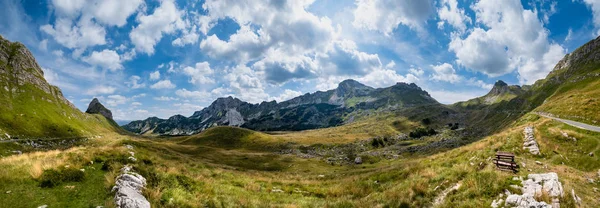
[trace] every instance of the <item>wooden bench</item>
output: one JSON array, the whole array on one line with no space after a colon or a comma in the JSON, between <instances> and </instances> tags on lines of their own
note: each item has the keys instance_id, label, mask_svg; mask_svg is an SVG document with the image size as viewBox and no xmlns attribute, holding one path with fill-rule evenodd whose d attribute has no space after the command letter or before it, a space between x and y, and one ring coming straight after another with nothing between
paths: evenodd
<instances>
[{"instance_id":1,"label":"wooden bench","mask_svg":"<svg viewBox=\"0 0 600 208\"><path fill-rule=\"evenodd\" d=\"M519 167L517 163L515 161L515 155L511 153L507 152L496 152L496 158L492 160L500 170L504 170L511 171L516 173L517 172Z\"/></svg>"}]
</instances>

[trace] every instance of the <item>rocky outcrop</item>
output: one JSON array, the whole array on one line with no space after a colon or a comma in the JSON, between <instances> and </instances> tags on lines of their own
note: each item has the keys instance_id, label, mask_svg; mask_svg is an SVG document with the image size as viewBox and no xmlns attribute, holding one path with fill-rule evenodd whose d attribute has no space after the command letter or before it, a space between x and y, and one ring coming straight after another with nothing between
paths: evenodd
<instances>
[{"instance_id":1,"label":"rocky outcrop","mask_svg":"<svg viewBox=\"0 0 600 208\"><path fill-rule=\"evenodd\" d=\"M535 139L534 135L534 131L533 127L529 126L524 129L524 141L523 148L529 151L531 154L538 155L540 154L540 150L538 144Z\"/></svg>"},{"instance_id":2,"label":"rocky outcrop","mask_svg":"<svg viewBox=\"0 0 600 208\"><path fill-rule=\"evenodd\" d=\"M144 177L133 171L131 165L125 165L121 170L121 174L116 179L115 185L112 190L115 194L115 198L114 198L116 206L120 208L150 208L150 204L147 200L142 194L143 189L146 185L146 180ZM133 151L130 151L130 160L134 162L138 160L133 157L134 155ZM130 150L134 148L130 145L125 146Z\"/></svg>"},{"instance_id":3,"label":"rocky outcrop","mask_svg":"<svg viewBox=\"0 0 600 208\"><path fill-rule=\"evenodd\" d=\"M112 113L109 109L105 108L99 101L97 98L94 98L90 103L86 111L86 113L91 114L99 114L110 120L113 120Z\"/></svg>"},{"instance_id":4,"label":"rocky outcrop","mask_svg":"<svg viewBox=\"0 0 600 208\"><path fill-rule=\"evenodd\" d=\"M522 195L512 194L507 196L505 205L510 207L523 208L528 208L532 207L539 208L551 208L560 207L560 199L564 194L563 188L557 174L550 172L552 173L538 174L529 174L528 179L522 182ZM536 200L536 197L540 197L544 194L547 194L552 200L551 204L544 202L540 202Z\"/></svg>"}]
</instances>

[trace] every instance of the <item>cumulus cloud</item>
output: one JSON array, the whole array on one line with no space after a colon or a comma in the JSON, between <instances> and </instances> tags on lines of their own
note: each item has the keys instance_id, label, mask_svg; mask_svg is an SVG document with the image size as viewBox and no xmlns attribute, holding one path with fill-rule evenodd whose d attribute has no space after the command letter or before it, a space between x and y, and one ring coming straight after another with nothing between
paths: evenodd
<instances>
[{"instance_id":1,"label":"cumulus cloud","mask_svg":"<svg viewBox=\"0 0 600 208\"><path fill-rule=\"evenodd\" d=\"M121 64L121 59L117 52L112 50L104 49L104 50L100 52L94 51L90 56L86 57L83 58L83 61L95 66L99 66L103 68L108 69L112 71L117 71L115 70L123 69L123 66Z\"/></svg>"},{"instance_id":2,"label":"cumulus cloud","mask_svg":"<svg viewBox=\"0 0 600 208\"><path fill-rule=\"evenodd\" d=\"M422 30L423 26L431 15L433 11L433 2L430 0L358 0L356 2L357 7L354 11L354 18L353 25L356 27L371 30L375 30L383 33L389 35L401 24L417 30Z\"/></svg>"},{"instance_id":3,"label":"cumulus cloud","mask_svg":"<svg viewBox=\"0 0 600 208\"><path fill-rule=\"evenodd\" d=\"M127 22L127 18L136 12L139 7L143 4L143 0L129 0L125 1L119 0L98 0L96 1L87 3L90 7L91 12L96 20L100 23L105 25L124 26Z\"/></svg>"},{"instance_id":4,"label":"cumulus cloud","mask_svg":"<svg viewBox=\"0 0 600 208\"><path fill-rule=\"evenodd\" d=\"M160 73L157 69L157 71L150 73L149 79L152 80L156 80L160 79Z\"/></svg>"},{"instance_id":5,"label":"cumulus cloud","mask_svg":"<svg viewBox=\"0 0 600 208\"><path fill-rule=\"evenodd\" d=\"M139 23L131 32L129 36L137 51L150 55L154 54L154 48L158 41L162 38L163 34L170 34L185 27L184 23L181 17L184 13L176 8L177 7L173 1L166 0L161 2L159 7L155 9L153 13L149 15L144 15L138 16L137 21Z\"/></svg>"},{"instance_id":6,"label":"cumulus cloud","mask_svg":"<svg viewBox=\"0 0 600 208\"><path fill-rule=\"evenodd\" d=\"M79 18L81 19L74 24L73 20L62 17L57 18L54 25L47 24L40 27L40 30L53 37L56 42L70 49L79 49L80 51L84 50L88 47L98 45L102 45L106 44L106 31L103 27L92 21L91 17L87 16Z\"/></svg>"},{"instance_id":7,"label":"cumulus cloud","mask_svg":"<svg viewBox=\"0 0 600 208\"><path fill-rule=\"evenodd\" d=\"M541 78L545 77L555 64L564 56L565 52L561 45L550 42L548 38L549 32L543 25L535 11L525 10L518 0L497 1L489 0L482 0L473 5L477 21L487 28L475 28L464 38L454 34L449 45L449 50L455 52L458 63L466 67L483 73L489 76L494 77L509 73L517 69L521 83L530 84Z\"/></svg>"},{"instance_id":8,"label":"cumulus cloud","mask_svg":"<svg viewBox=\"0 0 600 208\"><path fill-rule=\"evenodd\" d=\"M291 90L289 89L285 89L279 96L274 98L277 102L280 102L288 100L299 96L302 95L302 92L298 91Z\"/></svg>"},{"instance_id":9,"label":"cumulus cloud","mask_svg":"<svg viewBox=\"0 0 600 208\"><path fill-rule=\"evenodd\" d=\"M53 37L55 41L67 48L74 49L78 49L73 53L77 58L87 48L93 46L106 44L106 29L101 25L110 26L124 26L127 22L127 18L136 12L143 2L142 0L131 0L127 1L113 0L94 0L90 1L80 0L52 0L51 5L55 12L56 18L54 24L47 24L40 27L40 30Z\"/></svg>"},{"instance_id":10,"label":"cumulus cloud","mask_svg":"<svg viewBox=\"0 0 600 208\"><path fill-rule=\"evenodd\" d=\"M264 88L260 78L252 69L243 65L238 65L229 73L225 76L225 80L229 82L230 87L236 94L240 98L245 101L253 103L257 103L265 100L270 96L264 92Z\"/></svg>"},{"instance_id":11,"label":"cumulus cloud","mask_svg":"<svg viewBox=\"0 0 600 208\"><path fill-rule=\"evenodd\" d=\"M341 41L337 41L328 52L320 57L320 66L340 75L365 75L377 68L381 68L382 64L377 54L369 54L364 52L358 51L358 48L354 42L349 40L343 40Z\"/></svg>"},{"instance_id":12,"label":"cumulus cloud","mask_svg":"<svg viewBox=\"0 0 600 208\"><path fill-rule=\"evenodd\" d=\"M150 88L155 89L172 89L176 87L175 83L174 85L170 80L162 80L150 86Z\"/></svg>"},{"instance_id":13,"label":"cumulus cloud","mask_svg":"<svg viewBox=\"0 0 600 208\"><path fill-rule=\"evenodd\" d=\"M458 4L457 0L442 0L441 2L442 6L438 10L438 15L441 21L438 25L443 25L444 21L447 22L455 28L462 32L464 32L467 28L467 23L471 23L471 19L465 13L464 9L458 8Z\"/></svg>"},{"instance_id":14,"label":"cumulus cloud","mask_svg":"<svg viewBox=\"0 0 600 208\"><path fill-rule=\"evenodd\" d=\"M199 62L195 64L195 67L188 66L183 68L183 73L188 76L190 77L190 78L189 82L193 84L210 84L215 82L212 78L207 77L215 72L210 68L210 64L207 62Z\"/></svg>"},{"instance_id":15,"label":"cumulus cloud","mask_svg":"<svg viewBox=\"0 0 600 208\"><path fill-rule=\"evenodd\" d=\"M462 78L458 75L457 76L456 71L452 65L447 63L442 63L444 64L437 65L433 65L431 66L434 72L431 77L432 80L443 81L447 82L454 83L460 82Z\"/></svg>"}]
</instances>

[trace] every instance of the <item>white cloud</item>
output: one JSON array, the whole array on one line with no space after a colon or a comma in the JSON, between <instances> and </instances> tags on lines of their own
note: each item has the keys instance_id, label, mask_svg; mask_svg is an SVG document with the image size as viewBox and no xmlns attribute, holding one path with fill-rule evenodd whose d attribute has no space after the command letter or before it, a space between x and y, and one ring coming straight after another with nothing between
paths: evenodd
<instances>
[{"instance_id":1,"label":"white cloud","mask_svg":"<svg viewBox=\"0 0 600 208\"><path fill-rule=\"evenodd\" d=\"M210 68L210 64L207 62L199 62L195 64L195 67L192 67L188 66L183 68L183 73L188 76L190 77L190 78L189 82L193 84L210 84L215 82L214 80L209 77L207 77L215 72Z\"/></svg>"},{"instance_id":2,"label":"white cloud","mask_svg":"<svg viewBox=\"0 0 600 208\"><path fill-rule=\"evenodd\" d=\"M593 14L593 21L596 28L596 29L600 28L600 0L583 0L588 7L592 10ZM600 35L600 30L593 35L595 36Z\"/></svg>"},{"instance_id":3,"label":"white cloud","mask_svg":"<svg viewBox=\"0 0 600 208\"><path fill-rule=\"evenodd\" d=\"M176 87L175 83L174 85L170 80L162 80L150 86L150 88L155 89L172 89Z\"/></svg>"},{"instance_id":4,"label":"white cloud","mask_svg":"<svg viewBox=\"0 0 600 208\"><path fill-rule=\"evenodd\" d=\"M279 96L274 98L277 102L280 102L288 100L292 98L297 97L303 94L302 93L302 92L292 90L288 89L285 89Z\"/></svg>"},{"instance_id":5,"label":"white cloud","mask_svg":"<svg viewBox=\"0 0 600 208\"><path fill-rule=\"evenodd\" d=\"M132 101L131 106L137 107L138 106L142 106L143 104L139 102L133 102Z\"/></svg>"},{"instance_id":6,"label":"white cloud","mask_svg":"<svg viewBox=\"0 0 600 208\"><path fill-rule=\"evenodd\" d=\"M152 80L159 80L160 78L160 73L157 69L157 71L150 73L149 79Z\"/></svg>"},{"instance_id":7,"label":"white cloud","mask_svg":"<svg viewBox=\"0 0 600 208\"><path fill-rule=\"evenodd\" d=\"M159 96L161 97L154 97L154 100L161 101L174 101L179 100L178 98L163 96Z\"/></svg>"},{"instance_id":8,"label":"white cloud","mask_svg":"<svg viewBox=\"0 0 600 208\"><path fill-rule=\"evenodd\" d=\"M52 0L52 4L55 8L57 12L61 14L61 15L70 16L72 17L77 15L80 11L86 4L86 0Z\"/></svg>"},{"instance_id":9,"label":"white cloud","mask_svg":"<svg viewBox=\"0 0 600 208\"><path fill-rule=\"evenodd\" d=\"M253 70L243 65L238 65L229 73L224 77L226 81L229 81L229 86L236 94L239 98L245 101L253 103L258 103L267 99L270 96L264 92L264 88L261 80Z\"/></svg>"},{"instance_id":10,"label":"white cloud","mask_svg":"<svg viewBox=\"0 0 600 208\"><path fill-rule=\"evenodd\" d=\"M109 95L106 100L105 103L107 106L111 106L112 107L124 104L129 100L124 96L120 95Z\"/></svg>"},{"instance_id":11,"label":"white cloud","mask_svg":"<svg viewBox=\"0 0 600 208\"><path fill-rule=\"evenodd\" d=\"M136 12L137 10L143 2L143 0L125 0L127 1L119 0L98 0L93 2L88 2L91 12L96 20L100 23L111 26L112 25L121 27L127 23L127 18Z\"/></svg>"},{"instance_id":12,"label":"white cloud","mask_svg":"<svg viewBox=\"0 0 600 208\"><path fill-rule=\"evenodd\" d=\"M431 77L432 80L450 82L448 83L453 83L453 84L461 81L462 77L456 74L456 71L452 65L447 63L442 63L444 64L436 65L431 65L431 66L434 71L434 72Z\"/></svg>"},{"instance_id":13,"label":"white cloud","mask_svg":"<svg viewBox=\"0 0 600 208\"><path fill-rule=\"evenodd\" d=\"M459 92L443 90L436 90L428 89L427 92L434 98L439 102L445 104L452 104L457 102L464 101L477 97L485 95L488 92L481 90L483 91L469 91Z\"/></svg>"},{"instance_id":14,"label":"white cloud","mask_svg":"<svg viewBox=\"0 0 600 208\"><path fill-rule=\"evenodd\" d=\"M388 87L393 85L399 82L411 83L415 83L419 81L419 78L412 74L408 74L405 76L400 75L396 71L389 69L377 69L363 77L356 79L360 82L370 86L378 88L383 87Z\"/></svg>"},{"instance_id":15,"label":"white cloud","mask_svg":"<svg viewBox=\"0 0 600 208\"><path fill-rule=\"evenodd\" d=\"M86 57L85 56L82 60L92 65L96 66L100 66L103 68L108 69L112 71L115 71L123 68L120 57L116 52L112 50L104 49L104 50L100 52L94 51L90 56Z\"/></svg>"},{"instance_id":16,"label":"white cloud","mask_svg":"<svg viewBox=\"0 0 600 208\"><path fill-rule=\"evenodd\" d=\"M568 42L572 40L573 36L573 32L572 28L569 28L568 33L564 40L564 42Z\"/></svg>"},{"instance_id":17,"label":"white cloud","mask_svg":"<svg viewBox=\"0 0 600 208\"><path fill-rule=\"evenodd\" d=\"M190 30L185 30L181 37L177 38L178 39L173 40L172 44L175 46L179 46L180 47L184 46L188 44L193 44L197 43L199 39L199 34L195 31L197 30L195 25L191 27Z\"/></svg>"},{"instance_id":18,"label":"white cloud","mask_svg":"<svg viewBox=\"0 0 600 208\"><path fill-rule=\"evenodd\" d=\"M126 82L131 89L137 89L146 87L147 86L143 83L139 83L139 82L141 79L141 77L137 76L134 75L129 78L129 82Z\"/></svg>"},{"instance_id":19,"label":"white cloud","mask_svg":"<svg viewBox=\"0 0 600 208\"><path fill-rule=\"evenodd\" d=\"M458 4L457 0L442 0L441 2L442 6L438 10L438 14L441 21L446 21L455 28L462 32L466 31L467 23L471 23L471 19L466 15L464 9L458 8ZM443 22L440 23L443 25Z\"/></svg>"},{"instance_id":20,"label":"white cloud","mask_svg":"<svg viewBox=\"0 0 600 208\"><path fill-rule=\"evenodd\" d=\"M115 92L117 88L110 86L98 85L100 86L96 86L90 89L85 93L88 95L94 95L107 94L111 94Z\"/></svg>"},{"instance_id":21,"label":"white cloud","mask_svg":"<svg viewBox=\"0 0 600 208\"><path fill-rule=\"evenodd\" d=\"M388 35L389 35L401 24L409 27L418 31L422 30L425 23L432 13L433 11L433 3L429 0L357 0L356 3L357 7L354 11L354 20L353 25L358 28L362 28L370 30L376 30Z\"/></svg>"},{"instance_id":22,"label":"white cloud","mask_svg":"<svg viewBox=\"0 0 600 208\"><path fill-rule=\"evenodd\" d=\"M491 77L495 77L509 73L517 69L521 83L530 84L541 78L545 77L553 68L555 64L564 56L564 49L556 43L551 43L548 38L549 32L538 18L537 11L525 10L518 0L495 1L491 0L482 0L472 6L476 14L477 22L486 28L476 28L464 39L457 34L453 35L449 50L456 53L458 63L466 67L483 73Z\"/></svg>"},{"instance_id":23,"label":"white cloud","mask_svg":"<svg viewBox=\"0 0 600 208\"><path fill-rule=\"evenodd\" d=\"M268 47L267 43L269 36L265 34L258 35L248 26L242 25L238 32L230 36L229 41L220 40L215 34L209 36L200 43L200 48L209 56L216 59L230 60L241 63L244 63L250 60L259 58L265 51Z\"/></svg>"},{"instance_id":24,"label":"white cloud","mask_svg":"<svg viewBox=\"0 0 600 208\"><path fill-rule=\"evenodd\" d=\"M358 50L358 48L354 42L349 40L336 41L326 54L321 55L320 59L319 66L331 73L342 75L364 75L374 70L382 67L382 64L377 54L369 54Z\"/></svg>"},{"instance_id":25,"label":"white cloud","mask_svg":"<svg viewBox=\"0 0 600 208\"><path fill-rule=\"evenodd\" d=\"M203 100L208 100L212 98L211 93L204 91L190 91L184 88L176 91L175 94L180 97L188 99Z\"/></svg>"},{"instance_id":26,"label":"white cloud","mask_svg":"<svg viewBox=\"0 0 600 208\"><path fill-rule=\"evenodd\" d=\"M169 0L163 0L159 7L154 10L153 14L149 15L144 15L138 16L137 21L139 23L131 32L129 36L137 51L150 55L154 54L154 48L158 41L162 38L163 34L170 34L180 29L184 29L184 23L181 17L184 13L182 11L178 10L174 2Z\"/></svg>"},{"instance_id":27,"label":"white cloud","mask_svg":"<svg viewBox=\"0 0 600 208\"><path fill-rule=\"evenodd\" d=\"M79 54L88 47L98 45L103 45L107 43L105 38L106 32L103 27L93 22L90 16L85 16L80 18L75 25L71 19L61 17L57 18L54 25L44 25L40 27L42 31L53 37L55 41L67 48L80 50Z\"/></svg>"}]
</instances>

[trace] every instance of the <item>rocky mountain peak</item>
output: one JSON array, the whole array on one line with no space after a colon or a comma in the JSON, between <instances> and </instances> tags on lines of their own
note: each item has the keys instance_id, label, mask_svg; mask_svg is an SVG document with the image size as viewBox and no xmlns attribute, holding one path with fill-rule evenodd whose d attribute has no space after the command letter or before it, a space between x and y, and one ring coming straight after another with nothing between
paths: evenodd
<instances>
[{"instance_id":1,"label":"rocky mountain peak","mask_svg":"<svg viewBox=\"0 0 600 208\"><path fill-rule=\"evenodd\" d=\"M90 103L86 111L86 113L91 114L99 114L111 120L113 119L112 114L112 112L101 104L97 98L94 98Z\"/></svg>"},{"instance_id":2,"label":"rocky mountain peak","mask_svg":"<svg viewBox=\"0 0 600 208\"><path fill-rule=\"evenodd\" d=\"M343 97L356 96L360 96L369 92L373 90L373 88L365 85L355 80L351 79L347 79L338 84L338 88L335 89L337 97Z\"/></svg>"}]
</instances>

